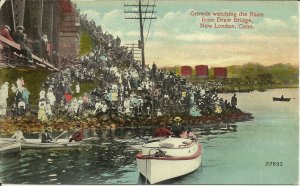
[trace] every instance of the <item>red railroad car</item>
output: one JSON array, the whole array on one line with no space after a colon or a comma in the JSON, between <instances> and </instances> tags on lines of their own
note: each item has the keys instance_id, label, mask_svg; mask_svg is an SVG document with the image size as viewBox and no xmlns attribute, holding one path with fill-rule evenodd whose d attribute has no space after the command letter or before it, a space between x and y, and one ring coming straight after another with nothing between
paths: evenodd
<instances>
[{"instance_id":1,"label":"red railroad car","mask_svg":"<svg viewBox=\"0 0 300 186\"><path fill-rule=\"evenodd\" d=\"M203 78L208 78L208 66L206 65L197 65L196 67L195 65L196 76Z\"/></svg>"},{"instance_id":2,"label":"red railroad car","mask_svg":"<svg viewBox=\"0 0 300 186\"><path fill-rule=\"evenodd\" d=\"M190 66L181 66L181 76L191 76L192 74L192 67Z\"/></svg>"},{"instance_id":3,"label":"red railroad car","mask_svg":"<svg viewBox=\"0 0 300 186\"><path fill-rule=\"evenodd\" d=\"M214 78L220 79L227 78L227 68L223 67L215 67L214 70Z\"/></svg>"}]
</instances>

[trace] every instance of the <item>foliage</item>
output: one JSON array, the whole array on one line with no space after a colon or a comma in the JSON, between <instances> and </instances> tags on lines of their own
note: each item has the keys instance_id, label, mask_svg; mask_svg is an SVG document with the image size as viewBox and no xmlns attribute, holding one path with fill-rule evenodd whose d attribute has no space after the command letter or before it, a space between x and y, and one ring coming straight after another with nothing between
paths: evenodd
<instances>
[{"instance_id":1,"label":"foliage","mask_svg":"<svg viewBox=\"0 0 300 186\"><path fill-rule=\"evenodd\" d=\"M75 93L76 88L75 90L76 83L75 85L74 83L71 87L71 89L74 93L73 95L76 97L83 96L85 92L88 93L92 91L96 86L97 88L97 84L99 84L95 81L81 81L83 82L79 82L80 88L80 93Z\"/></svg>"},{"instance_id":2,"label":"foliage","mask_svg":"<svg viewBox=\"0 0 300 186\"><path fill-rule=\"evenodd\" d=\"M80 41L80 48L79 55L81 56L87 54L91 52L93 47L93 43L91 37L87 32L83 32L82 34L81 32Z\"/></svg>"},{"instance_id":3,"label":"foliage","mask_svg":"<svg viewBox=\"0 0 300 186\"><path fill-rule=\"evenodd\" d=\"M242 66L238 66L236 65L227 67L229 72L228 74L228 78L237 77L248 80L250 79L254 80L255 79L265 79L267 78L268 80L272 79L273 81L281 83L286 81L293 85L298 84L299 80L299 74L298 67L293 66L289 64L277 64L270 66L264 66L260 64L254 63L249 63Z\"/></svg>"},{"instance_id":4,"label":"foliage","mask_svg":"<svg viewBox=\"0 0 300 186\"><path fill-rule=\"evenodd\" d=\"M40 69L36 70L36 69L32 70L24 69L0 69L0 85L7 81L9 83L9 87L10 89L12 85L13 84L17 85L16 84L17 79L22 77L23 78L25 83L25 87L29 90L30 93L29 100L31 104L36 105L38 102L40 89L42 85L42 84L47 78L47 77L51 72L51 71L44 69ZM9 104L13 101L13 97L12 93L9 88Z\"/></svg>"}]
</instances>

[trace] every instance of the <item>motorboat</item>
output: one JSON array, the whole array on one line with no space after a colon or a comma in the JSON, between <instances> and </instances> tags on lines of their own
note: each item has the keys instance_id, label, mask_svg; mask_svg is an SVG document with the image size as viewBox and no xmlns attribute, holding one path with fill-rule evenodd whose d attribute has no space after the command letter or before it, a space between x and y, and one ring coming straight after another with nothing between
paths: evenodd
<instances>
[{"instance_id":1,"label":"motorboat","mask_svg":"<svg viewBox=\"0 0 300 186\"><path fill-rule=\"evenodd\" d=\"M193 139L180 138L170 137L160 137L156 138L153 138L149 140L141 146L140 152L136 155L137 165L140 172L146 179L150 184L154 184L160 182L174 178L188 174L194 171L199 167L201 163L202 149L202 145Z\"/></svg>"}]
</instances>

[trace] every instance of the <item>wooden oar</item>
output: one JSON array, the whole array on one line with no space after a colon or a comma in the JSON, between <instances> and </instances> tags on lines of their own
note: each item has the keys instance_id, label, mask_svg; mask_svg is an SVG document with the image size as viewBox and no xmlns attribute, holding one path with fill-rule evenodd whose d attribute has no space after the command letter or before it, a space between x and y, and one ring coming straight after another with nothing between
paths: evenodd
<instances>
[{"instance_id":1,"label":"wooden oar","mask_svg":"<svg viewBox=\"0 0 300 186\"><path fill-rule=\"evenodd\" d=\"M60 135L53 139L53 141L55 141L64 134L68 132L69 131L64 130L66 131L63 131Z\"/></svg>"},{"instance_id":2,"label":"wooden oar","mask_svg":"<svg viewBox=\"0 0 300 186\"><path fill-rule=\"evenodd\" d=\"M7 142L16 142L16 139L8 138L0 138L0 141Z\"/></svg>"}]
</instances>

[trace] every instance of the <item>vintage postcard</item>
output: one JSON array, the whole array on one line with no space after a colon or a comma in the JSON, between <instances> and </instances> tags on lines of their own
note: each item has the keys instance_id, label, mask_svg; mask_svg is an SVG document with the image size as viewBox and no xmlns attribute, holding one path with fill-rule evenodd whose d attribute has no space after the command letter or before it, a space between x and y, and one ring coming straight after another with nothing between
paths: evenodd
<instances>
[{"instance_id":1,"label":"vintage postcard","mask_svg":"<svg viewBox=\"0 0 300 186\"><path fill-rule=\"evenodd\" d=\"M0 0L0 184L81 185L125 184L228 185L299 185L299 10L297 1L211 1L189 0Z\"/></svg>"}]
</instances>

